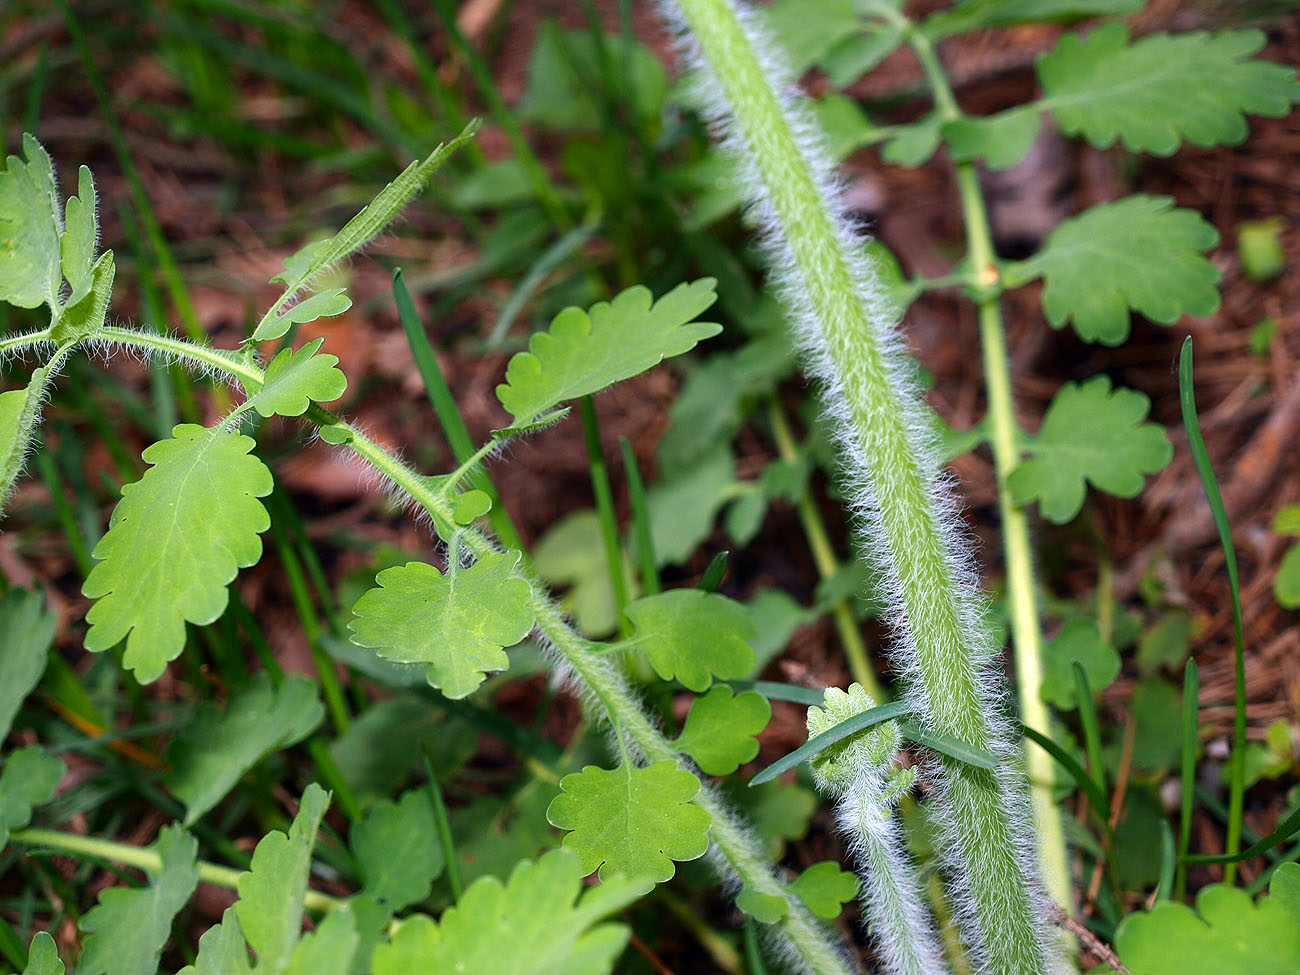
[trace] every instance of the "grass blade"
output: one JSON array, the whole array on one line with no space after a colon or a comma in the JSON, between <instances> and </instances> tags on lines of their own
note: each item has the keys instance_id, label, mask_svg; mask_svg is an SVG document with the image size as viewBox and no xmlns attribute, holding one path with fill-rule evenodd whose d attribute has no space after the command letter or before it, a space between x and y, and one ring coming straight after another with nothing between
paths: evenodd
<instances>
[{"instance_id":1,"label":"grass blade","mask_svg":"<svg viewBox=\"0 0 1300 975\"><path fill-rule=\"evenodd\" d=\"M894 702L867 710L835 725L827 731L813 738L754 776L748 784L752 787L773 779L818 754L826 748L856 733L882 723L909 714L906 705L901 702Z\"/></svg>"},{"instance_id":2,"label":"grass blade","mask_svg":"<svg viewBox=\"0 0 1300 975\"><path fill-rule=\"evenodd\" d=\"M648 596L662 591L655 559L649 514L641 472L630 443L626 437L621 437L620 442L633 522L633 526L641 572L641 588Z\"/></svg>"},{"instance_id":3,"label":"grass blade","mask_svg":"<svg viewBox=\"0 0 1300 975\"><path fill-rule=\"evenodd\" d=\"M1187 883L1186 860L1189 850L1195 786L1195 765L1198 733L1199 685L1198 667L1194 659L1188 659L1185 669L1182 708L1182 737L1180 819L1178 849L1178 865L1174 896L1180 900L1185 896Z\"/></svg>"}]
</instances>

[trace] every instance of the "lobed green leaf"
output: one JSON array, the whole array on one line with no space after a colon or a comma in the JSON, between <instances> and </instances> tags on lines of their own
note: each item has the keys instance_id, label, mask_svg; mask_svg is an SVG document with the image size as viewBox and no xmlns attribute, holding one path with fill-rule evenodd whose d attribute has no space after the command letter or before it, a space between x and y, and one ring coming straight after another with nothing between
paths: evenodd
<instances>
[{"instance_id":1,"label":"lobed green leaf","mask_svg":"<svg viewBox=\"0 0 1300 975\"><path fill-rule=\"evenodd\" d=\"M58 785L66 770L61 760L45 753L41 747L33 745L18 749L9 755L0 776L0 850L8 844L9 831L27 826L31 819L33 808L53 799Z\"/></svg>"},{"instance_id":2,"label":"lobed green leaf","mask_svg":"<svg viewBox=\"0 0 1300 975\"><path fill-rule=\"evenodd\" d=\"M79 975L156 975L162 950L170 937L173 920L194 893L198 882L197 841L181 827L173 825L163 829L153 847L161 859L161 870L152 874L149 886L142 888L112 887L100 894L99 904L81 919L79 926L87 935L78 968Z\"/></svg>"},{"instance_id":3,"label":"lobed green leaf","mask_svg":"<svg viewBox=\"0 0 1300 975\"><path fill-rule=\"evenodd\" d=\"M731 688L720 684L712 687L692 703L682 732L674 744L677 749L690 755L703 772L710 775L728 775L757 755L760 746L755 736L765 728L771 717L771 707L766 698L755 691L745 691L734 696Z\"/></svg>"},{"instance_id":4,"label":"lobed green leaf","mask_svg":"<svg viewBox=\"0 0 1300 975\"><path fill-rule=\"evenodd\" d=\"M1128 28L1118 21L1100 25L1086 37L1067 33L1053 51L1039 59L1037 71L1051 114L1062 131L1082 136L1095 146L1108 147L1118 139L1131 151L1168 156L1185 140L1202 147L1239 144L1247 137L1246 113L1275 117L1285 115L1300 97L1300 85L1294 68L1250 58L1264 46L1266 36L1258 30L1156 34L1130 42Z\"/></svg>"},{"instance_id":5,"label":"lobed green leaf","mask_svg":"<svg viewBox=\"0 0 1300 975\"><path fill-rule=\"evenodd\" d=\"M0 656L0 741L7 737L20 705L37 685L45 669L56 626L56 616L46 609L46 600L41 592L12 588L0 600L0 634L4 634L4 648Z\"/></svg>"},{"instance_id":6,"label":"lobed green leaf","mask_svg":"<svg viewBox=\"0 0 1300 975\"><path fill-rule=\"evenodd\" d=\"M208 929L199 939L198 951L194 964L182 968L177 975L252 975L248 952L238 921L236 907L226 908L220 923Z\"/></svg>"},{"instance_id":7,"label":"lobed green leaf","mask_svg":"<svg viewBox=\"0 0 1300 975\"><path fill-rule=\"evenodd\" d=\"M352 971L352 961L361 939L356 929L356 920L351 909L345 906L332 910L313 932L303 936L296 945L286 975L349 975Z\"/></svg>"},{"instance_id":8,"label":"lobed green leaf","mask_svg":"<svg viewBox=\"0 0 1300 975\"><path fill-rule=\"evenodd\" d=\"M56 942L48 932L40 931L33 937L29 951L27 963L23 971L23 975L65 975L66 969L58 954Z\"/></svg>"},{"instance_id":9,"label":"lobed green leaf","mask_svg":"<svg viewBox=\"0 0 1300 975\"><path fill-rule=\"evenodd\" d=\"M273 415L290 416L301 416L313 402L324 403L340 398L347 387L347 379L343 372L336 367L339 360L336 356L318 352L325 339L319 337L296 350L284 349L277 353L266 369L262 387L250 396L249 403L265 418Z\"/></svg>"},{"instance_id":10,"label":"lobed green leaf","mask_svg":"<svg viewBox=\"0 0 1300 975\"><path fill-rule=\"evenodd\" d=\"M711 819L709 812L690 803L701 787L699 778L668 760L642 768L626 765L610 770L589 766L560 780L561 792L546 809L549 823L568 832L563 841L564 848L579 855L582 877L598 869L601 881L616 876L657 883L670 879L675 873L674 861L692 861L706 853Z\"/></svg>"},{"instance_id":11,"label":"lobed green leaf","mask_svg":"<svg viewBox=\"0 0 1300 975\"><path fill-rule=\"evenodd\" d=\"M349 623L354 644L378 650L381 657L394 662L428 664L428 682L453 700L474 692L489 671L507 669L510 660L503 649L523 639L535 626L528 583L516 572L521 553L510 552L486 556L467 568L453 566L445 577L432 565L416 562L384 570L375 578L379 585L362 596L354 607L355 618Z\"/></svg>"},{"instance_id":12,"label":"lobed green leaf","mask_svg":"<svg viewBox=\"0 0 1300 975\"><path fill-rule=\"evenodd\" d=\"M1032 457L1013 469L1006 484L1017 504L1038 500L1043 517L1060 525L1072 520L1082 507L1088 482L1109 494L1123 498L1134 497L1142 488L1145 475L1161 471L1174 453L1162 426L1144 422L1151 404L1143 393L1127 389L1112 390L1109 378L1097 375L1083 384L1067 383L1057 394L1047 411L1039 435L1028 444Z\"/></svg>"},{"instance_id":13,"label":"lobed green leaf","mask_svg":"<svg viewBox=\"0 0 1300 975\"><path fill-rule=\"evenodd\" d=\"M33 136L23 133L23 158L8 155L6 169L0 172L0 267L0 299L19 307L34 308L47 303L53 312L57 312L62 279L60 256L60 237L63 227L53 169L48 154Z\"/></svg>"},{"instance_id":14,"label":"lobed green leaf","mask_svg":"<svg viewBox=\"0 0 1300 975\"><path fill-rule=\"evenodd\" d=\"M342 287L317 293L279 312L269 323L259 326L252 338L256 341L279 340L293 325L309 323L323 317L334 317L348 310L352 303Z\"/></svg>"},{"instance_id":15,"label":"lobed green leaf","mask_svg":"<svg viewBox=\"0 0 1300 975\"><path fill-rule=\"evenodd\" d=\"M744 605L719 594L695 589L677 589L644 597L626 606L625 613L635 626L634 642L647 656L656 673L664 680L677 680L691 690L702 692L708 688L714 675L722 679L747 676L754 666L754 655L748 641L757 634Z\"/></svg>"},{"instance_id":16,"label":"lobed green leaf","mask_svg":"<svg viewBox=\"0 0 1300 975\"><path fill-rule=\"evenodd\" d=\"M1102 637L1096 622L1090 618L1069 622L1046 648L1044 654L1044 675L1040 691L1042 698L1061 710L1073 710L1077 705L1073 665L1077 662L1083 667L1090 690L1098 694L1118 677L1121 665L1118 653Z\"/></svg>"},{"instance_id":17,"label":"lobed green leaf","mask_svg":"<svg viewBox=\"0 0 1300 975\"><path fill-rule=\"evenodd\" d=\"M441 846L432 840L435 820L432 802L426 787L406 791L397 802L385 800L375 805L366 818L352 827L350 844L364 883L363 892L395 912L429 897L433 882L442 872L445 865Z\"/></svg>"},{"instance_id":18,"label":"lobed green leaf","mask_svg":"<svg viewBox=\"0 0 1300 975\"><path fill-rule=\"evenodd\" d=\"M714 279L707 278L678 286L655 302L648 289L637 285L622 292L610 302L599 302L586 311L576 307L565 308L553 321L548 331L533 334L527 351L516 354L507 365L506 382L496 387L499 401L514 417L513 427L524 427L561 403L600 391L614 383L636 376L667 358L685 353L702 340L720 333L721 325L692 321L716 300Z\"/></svg>"},{"instance_id":19,"label":"lobed green leaf","mask_svg":"<svg viewBox=\"0 0 1300 975\"><path fill-rule=\"evenodd\" d=\"M262 550L259 534L269 526L269 517L258 498L268 495L273 487L270 471L251 452L255 444L248 436L182 423L173 429L173 437L146 448L142 458L152 466L139 481L124 487L107 532L92 553L100 562L88 574L82 593L97 601L86 616L91 625L84 642L87 650L104 651L127 638L124 662L142 684L156 680L184 646L186 621L204 625L220 617L228 602L227 586L239 569L257 563Z\"/></svg>"},{"instance_id":20,"label":"lobed green leaf","mask_svg":"<svg viewBox=\"0 0 1300 975\"><path fill-rule=\"evenodd\" d=\"M291 746L307 737L322 721L324 713L314 681L302 675L289 676L279 688L273 688L265 672L255 676L250 685L233 696L224 710L214 701L205 702L168 748L167 788L187 806L184 825L189 826L215 806L229 791L242 775L270 752Z\"/></svg>"},{"instance_id":21,"label":"lobed green leaf","mask_svg":"<svg viewBox=\"0 0 1300 975\"><path fill-rule=\"evenodd\" d=\"M838 862L826 861L814 864L803 871L793 883L792 888L813 914L825 920L835 920L841 912L844 904L857 897L859 886L858 878L852 873L841 870Z\"/></svg>"}]
</instances>

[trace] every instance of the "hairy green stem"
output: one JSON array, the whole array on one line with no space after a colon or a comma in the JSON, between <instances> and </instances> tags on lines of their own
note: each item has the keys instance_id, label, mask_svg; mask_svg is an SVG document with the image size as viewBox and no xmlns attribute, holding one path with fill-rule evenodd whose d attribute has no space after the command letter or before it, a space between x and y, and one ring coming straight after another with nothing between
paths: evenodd
<instances>
[{"instance_id":1,"label":"hairy green stem","mask_svg":"<svg viewBox=\"0 0 1300 975\"><path fill-rule=\"evenodd\" d=\"M813 372L821 379L868 533L867 545L892 599L891 618L897 632L893 653L906 677L909 704L926 727L999 753L1004 764L994 773L945 758L936 760L937 820L944 827L947 870L961 909L964 936L983 972L1000 975L1040 975L1049 968L1051 954L1032 879L1033 842L1019 812L1021 788L1011 744L995 725L990 657L995 652L979 610L979 596L964 547L936 501L939 473L914 391L903 380L901 352L886 319L888 302L878 300L874 269L860 258L860 243L844 223L830 191L830 167L806 117L771 75L778 58L759 54L759 28L730 0L679 0L676 4L711 75L702 85L717 102L712 114L727 130L754 185L750 192L767 227L777 275L792 299L795 320Z\"/></svg>"},{"instance_id":2,"label":"hairy green stem","mask_svg":"<svg viewBox=\"0 0 1300 975\"><path fill-rule=\"evenodd\" d=\"M518 570L530 586L530 600L538 629L553 649L556 666L584 692L603 702L611 722L620 727L646 762L677 761L681 756L646 713L614 664L571 627L543 584L526 564ZM704 782L693 801L712 816L710 836L722 870L752 891L784 898L789 910L776 925L802 970L813 975L849 975L850 970L841 947L774 872L773 867L751 835L738 824L719 795ZM347 447L430 515L436 525L453 526L453 502L420 475L353 426L320 407L312 405L305 416L310 422L348 433ZM115 327L103 327L95 334L98 339L128 347L152 351L209 370L219 370L259 389L265 373L249 358L174 338ZM499 550L494 542L471 526L456 533L459 542L478 559Z\"/></svg>"},{"instance_id":3,"label":"hairy green stem","mask_svg":"<svg viewBox=\"0 0 1300 975\"><path fill-rule=\"evenodd\" d=\"M157 872L162 870L162 859L159 853L151 849L95 837L39 828L28 828L10 832L11 841L60 853L115 862L146 871ZM197 866L199 881L238 890L238 880L246 871L199 860ZM328 911L344 905L347 901L308 888L303 903L311 910Z\"/></svg>"}]
</instances>

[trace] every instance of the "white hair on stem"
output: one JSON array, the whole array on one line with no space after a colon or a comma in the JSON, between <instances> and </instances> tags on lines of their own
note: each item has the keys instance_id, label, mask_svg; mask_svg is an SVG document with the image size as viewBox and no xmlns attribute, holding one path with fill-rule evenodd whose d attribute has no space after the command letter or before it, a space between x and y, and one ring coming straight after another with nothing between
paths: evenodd
<instances>
[{"instance_id":1,"label":"white hair on stem","mask_svg":"<svg viewBox=\"0 0 1300 975\"><path fill-rule=\"evenodd\" d=\"M957 919L970 952L985 975L1038 975L1052 965L1019 753L1006 718L1008 691L993 663L998 651L986 622L975 563L951 485L941 469L933 429L926 419L919 390L908 376L904 348L873 263L862 253L866 242L849 221L825 143L775 46L767 41L757 15L737 0L661 0L689 63L700 70L698 92L725 148L739 159L740 177L759 225L777 289L791 310L791 322L809 374L818 378L851 489L850 506L886 601L892 661L901 678L906 702L923 725L992 751L1000 761L991 773L950 759L926 760L919 770L935 794L927 805L942 834L940 848Z\"/></svg>"}]
</instances>

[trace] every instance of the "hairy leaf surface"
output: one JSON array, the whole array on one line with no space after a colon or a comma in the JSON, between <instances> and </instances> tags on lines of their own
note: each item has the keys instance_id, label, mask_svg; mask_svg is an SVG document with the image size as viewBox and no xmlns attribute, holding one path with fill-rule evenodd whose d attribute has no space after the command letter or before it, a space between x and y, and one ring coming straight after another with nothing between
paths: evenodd
<instances>
[{"instance_id":1,"label":"hairy leaf surface","mask_svg":"<svg viewBox=\"0 0 1300 975\"><path fill-rule=\"evenodd\" d=\"M336 367L339 360L336 356L318 352L325 339L318 338L296 350L282 349L272 360L266 369L263 387L249 398L253 406L261 415L301 416L312 402L325 403L341 397L347 386L346 376Z\"/></svg>"},{"instance_id":2,"label":"hairy leaf surface","mask_svg":"<svg viewBox=\"0 0 1300 975\"><path fill-rule=\"evenodd\" d=\"M278 831L269 832L257 844L249 871L238 878L240 899L235 908L241 929L258 957L258 971L276 975L287 970L301 931L304 900L316 834L328 803L328 793L313 782L303 793L299 810L287 835Z\"/></svg>"},{"instance_id":3,"label":"hairy leaf surface","mask_svg":"<svg viewBox=\"0 0 1300 975\"><path fill-rule=\"evenodd\" d=\"M395 913L428 897L434 881L445 867L441 845L433 841L435 824L433 808L427 788L406 791L397 802L385 800L375 805L367 817L352 828L350 842L364 885L364 893L385 904Z\"/></svg>"},{"instance_id":4,"label":"hairy leaf surface","mask_svg":"<svg viewBox=\"0 0 1300 975\"><path fill-rule=\"evenodd\" d=\"M601 921L635 900L641 888L635 881L618 878L584 890L578 858L563 850L553 850L536 861L520 861L504 885L495 877L482 877L468 887L458 904L446 910L438 923L421 914L408 919L397 929L390 944L377 947L372 960L373 975L409 975L413 972L453 972L463 975L608 975L627 943L629 931L625 924Z\"/></svg>"},{"instance_id":5,"label":"hairy leaf surface","mask_svg":"<svg viewBox=\"0 0 1300 975\"><path fill-rule=\"evenodd\" d=\"M722 679L746 676L753 667L754 655L748 641L756 635L745 606L717 593L707 593L698 589L678 589L644 597L630 604L624 611L635 627L634 643L645 652L656 672L664 680L677 680L691 690L702 692L709 687L713 675Z\"/></svg>"},{"instance_id":6,"label":"hairy leaf surface","mask_svg":"<svg viewBox=\"0 0 1300 975\"><path fill-rule=\"evenodd\" d=\"M701 770L710 775L728 775L757 755L760 746L755 736L765 728L771 716L771 707L766 698L754 691L746 691L734 696L731 688L724 685L715 685L692 703L682 732L675 744L677 749L691 755Z\"/></svg>"},{"instance_id":7,"label":"hairy leaf surface","mask_svg":"<svg viewBox=\"0 0 1300 975\"><path fill-rule=\"evenodd\" d=\"M166 777L168 789L187 806L184 823L187 827L215 806L250 768L269 753L303 741L320 723L324 715L314 680L301 675L289 676L279 688L273 688L267 675L261 672L222 709L215 701L205 702L168 748L169 771Z\"/></svg>"},{"instance_id":8,"label":"hairy leaf surface","mask_svg":"<svg viewBox=\"0 0 1300 975\"><path fill-rule=\"evenodd\" d=\"M560 403L599 391L615 383L637 375L667 358L685 353L701 341L722 331L718 324L692 321L716 300L714 279L704 278L689 284L681 284L655 302L649 290L638 285L622 292L610 302L598 302L587 311L571 306L555 317L548 331L533 334L527 351L516 354L507 365L506 382L496 387L499 400L514 417L513 427L525 426Z\"/></svg>"},{"instance_id":9,"label":"hairy leaf surface","mask_svg":"<svg viewBox=\"0 0 1300 975\"><path fill-rule=\"evenodd\" d=\"M74 305L92 288L91 274L98 237L97 205L93 177L90 170L84 164L78 170L78 194L68 199L65 205L64 231L59 238L59 248L61 272L71 288L66 304Z\"/></svg>"},{"instance_id":10,"label":"hairy leaf surface","mask_svg":"<svg viewBox=\"0 0 1300 975\"><path fill-rule=\"evenodd\" d=\"M44 366L34 370L26 387L0 393L0 511L2 511L15 482L22 471L40 413L41 401L50 378L50 370Z\"/></svg>"},{"instance_id":11,"label":"hairy leaf surface","mask_svg":"<svg viewBox=\"0 0 1300 975\"><path fill-rule=\"evenodd\" d=\"M7 737L19 707L39 682L47 663L47 655L55 633L56 616L46 609L44 593L14 588L0 598L0 632L3 636L3 650L0 654L0 741Z\"/></svg>"},{"instance_id":12,"label":"hairy leaf surface","mask_svg":"<svg viewBox=\"0 0 1300 975\"><path fill-rule=\"evenodd\" d=\"M156 975L161 953L170 936L173 919L194 893L198 880L197 841L180 827L174 825L164 828L153 847L161 858L161 870L150 877L151 883L145 888L111 887L100 895L99 904L82 918L79 927L88 934L78 968L79 975Z\"/></svg>"},{"instance_id":13,"label":"hairy leaf surface","mask_svg":"<svg viewBox=\"0 0 1300 975\"><path fill-rule=\"evenodd\" d=\"M0 850L7 844L10 830L23 828L30 823L33 807L52 800L65 771L62 761L46 753L38 746L33 745L18 749L9 755L0 774Z\"/></svg>"},{"instance_id":14,"label":"hairy leaf surface","mask_svg":"<svg viewBox=\"0 0 1300 975\"><path fill-rule=\"evenodd\" d=\"M261 460L251 454L255 442L249 437L182 423L173 429L173 437L146 448L142 459L153 465L138 482L125 486L107 532L91 554L102 561L91 570L82 592L97 601L86 616L91 625L85 640L85 649L103 652L127 637L124 661L142 684L155 680L184 646L186 621L204 625L220 617L228 601L227 586L239 569L257 563L262 550L259 534L269 526L269 518L259 498L272 492L272 476Z\"/></svg>"},{"instance_id":15,"label":"hairy leaf surface","mask_svg":"<svg viewBox=\"0 0 1300 975\"><path fill-rule=\"evenodd\" d=\"M1171 198L1134 195L1114 203L1101 204L1065 221L1052 232L1042 250L1032 258L1008 269L1007 283L1015 287L1037 277L1044 277L1043 305L1049 321L1058 329L1069 319L1082 340L1120 345L1129 335L1131 309L1160 324L1171 324L1185 314L1210 315L1219 308L1219 270L1202 254L1218 244L1219 233L1196 212L1175 207Z\"/></svg>"},{"instance_id":16,"label":"hairy leaf surface","mask_svg":"<svg viewBox=\"0 0 1300 975\"><path fill-rule=\"evenodd\" d=\"M1038 500L1043 516L1058 525L1070 521L1082 507L1088 483L1119 498L1134 497L1143 487L1144 475L1159 472L1172 458L1172 448L1162 427L1145 421L1151 403L1143 393L1128 389L1112 390L1109 378L1097 375L1083 384L1065 383L1049 407L1039 434L1030 444L1031 457L1013 470L1007 484L1018 504Z\"/></svg>"},{"instance_id":17,"label":"hairy leaf surface","mask_svg":"<svg viewBox=\"0 0 1300 975\"><path fill-rule=\"evenodd\" d=\"M0 299L23 308L34 308L47 303L57 309L62 279L59 238L63 228L52 164L47 153L35 138L25 133L23 137L23 158L8 155L6 169L0 173L0 258Z\"/></svg>"},{"instance_id":18,"label":"hairy leaf surface","mask_svg":"<svg viewBox=\"0 0 1300 975\"><path fill-rule=\"evenodd\" d=\"M546 817L557 828L570 831L563 841L564 848L578 854L584 876L599 868L601 880L616 876L664 881L675 875L674 861L690 861L705 854L711 818L707 811L690 803L701 787L698 777L667 760L642 768L624 765L612 770L589 766L560 780L561 794L551 801Z\"/></svg>"},{"instance_id":19,"label":"hairy leaf surface","mask_svg":"<svg viewBox=\"0 0 1300 975\"><path fill-rule=\"evenodd\" d=\"M1265 45L1265 34L1256 30L1154 34L1130 43L1128 29L1118 21L1099 26L1086 37L1066 33L1054 50L1040 59L1036 70L1056 124L1067 133L1081 135L1098 147L1108 147L1118 139L1130 150L1168 156L1185 140L1202 147L1240 144L1248 134L1244 113L1272 116L1286 115L1292 103L1300 100L1300 87L1294 68L1250 58Z\"/></svg>"},{"instance_id":20,"label":"hairy leaf surface","mask_svg":"<svg viewBox=\"0 0 1300 975\"><path fill-rule=\"evenodd\" d=\"M433 566L417 561L385 570L375 577L380 586L364 594L353 607L356 617L350 624L353 643L377 650L383 658L400 663L428 663L428 681L450 698L462 698L476 690L488 671L507 669L510 662L503 648L519 642L534 626L528 583L515 573L520 556L518 551L486 556L467 568L456 567L445 577Z\"/></svg>"}]
</instances>

